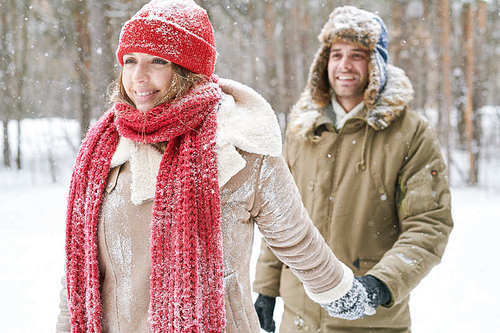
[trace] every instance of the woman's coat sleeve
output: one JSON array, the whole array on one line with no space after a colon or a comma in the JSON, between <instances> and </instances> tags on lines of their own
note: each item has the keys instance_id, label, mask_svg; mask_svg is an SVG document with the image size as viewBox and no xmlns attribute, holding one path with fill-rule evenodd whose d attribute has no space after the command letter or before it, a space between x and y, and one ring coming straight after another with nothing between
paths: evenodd
<instances>
[{"instance_id":1,"label":"woman's coat sleeve","mask_svg":"<svg viewBox=\"0 0 500 333\"><path fill-rule=\"evenodd\" d=\"M264 156L257 185L255 205L258 210L255 220L266 244L273 253L303 282L306 292L310 298L319 303L327 303L341 297L351 288L353 276L352 271L340 262L335 256L311 221L303 205L299 192L284 160L280 157Z\"/></svg>"}]
</instances>

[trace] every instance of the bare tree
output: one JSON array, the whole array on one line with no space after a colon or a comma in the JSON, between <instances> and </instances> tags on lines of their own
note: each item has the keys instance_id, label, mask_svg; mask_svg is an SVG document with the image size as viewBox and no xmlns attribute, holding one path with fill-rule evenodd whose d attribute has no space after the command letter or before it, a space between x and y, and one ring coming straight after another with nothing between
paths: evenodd
<instances>
[{"instance_id":1,"label":"bare tree","mask_svg":"<svg viewBox=\"0 0 500 333\"><path fill-rule=\"evenodd\" d=\"M442 132L444 139L444 143L448 163L451 163L450 131L450 118L452 103L451 76L451 59L450 54L451 50L450 35L450 13L449 0L441 0L440 6L441 18L441 60L442 66L441 89L442 94L441 113L444 120L444 128Z\"/></svg>"},{"instance_id":2,"label":"bare tree","mask_svg":"<svg viewBox=\"0 0 500 333\"><path fill-rule=\"evenodd\" d=\"M21 148L22 134L22 129L21 122L26 112L26 106L24 92L24 86L28 65L27 60L28 46L28 32L27 32L29 17L29 8L31 1L29 0L25 0L18 2L11 0L11 6L13 14L14 32L16 43L14 47L15 51L14 64L15 71L14 75L15 79L12 83L15 87L14 106L14 112L17 124L16 161L16 166L18 170L22 168L22 152ZM22 8L16 8L16 3L21 7Z\"/></svg>"},{"instance_id":3,"label":"bare tree","mask_svg":"<svg viewBox=\"0 0 500 333\"><path fill-rule=\"evenodd\" d=\"M9 49L9 42L11 33L9 27L8 17L9 7L6 2L0 2L0 22L1 26L0 45L0 84L2 100L4 101L0 107L2 108L2 115L1 113L3 132L3 163L6 168L11 166L10 154L9 127L8 125L11 118L10 99L11 95L9 91L11 78L9 67L12 61Z\"/></svg>"},{"instance_id":4,"label":"bare tree","mask_svg":"<svg viewBox=\"0 0 500 333\"><path fill-rule=\"evenodd\" d=\"M412 106L431 115L431 110L438 109L438 127L448 162L453 163L452 152L458 148L467 148L469 161L477 174L482 157L479 155L481 143L480 110L483 106L500 104L497 45L500 39L498 20L499 0L481 1L468 1L476 19L469 34L469 12L460 20L465 10L461 4L448 0L399 0L391 1L353 0L349 2L324 0L314 1L287 0L265 1L233 0L195 0L208 12L215 29L218 53L217 74L246 83L261 93L281 116L289 110L306 84L309 69L315 52L319 48L318 34L334 8L347 3L375 12L387 22L390 39L390 61L406 70L417 95ZM29 0L0 0L0 100L0 118L3 131L3 165L21 164L20 141L8 143L16 137L11 121L21 121L29 112L41 116L60 116L78 119L82 138L92 118L102 113L106 88L115 77L114 54L121 25L144 4L145 0L56 0L30 1L36 4L25 13ZM464 52L479 48L470 47L471 41L480 46L481 52ZM453 112L457 112L457 125L453 121ZM471 120L466 130L465 118ZM471 173L468 178L475 182Z\"/></svg>"},{"instance_id":5,"label":"bare tree","mask_svg":"<svg viewBox=\"0 0 500 333\"><path fill-rule=\"evenodd\" d=\"M473 171L474 175L473 179L475 185L479 180L479 174L482 137L481 116L482 118L481 109L487 104L488 86L488 75L489 68L484 64L488 64L489 54L488 50L486 49L481 52L477 52L474 56L474 65L473 90L473 100L472 104L474 109L473 114L473 138L474 146L478 148L473 150L475 166ZM474 26L474 45L481 47L487 44L487 3L483 0L476 0L476 14L477 22Z\"/></svg>"},{"instance_id":6,"label":"bare tree","mask_svg":"<svg viewBox=\"0 0 500 333\"><path fill-rule=\"evenodd\" d=\"M402 47L404 39L403 26L402 28L404 18L403 15L405 8L407 4L405 0L396 0L392 2L392 36L390 44L390 49L391 53L392 61L396 66L401 66L401 55Z\"/></svg>"},{"instance_id":7,"label":"bare tree","mask_svg":"<svg viewBox=\"0 0 500 333\"><path fill-rule=\"evenodd\" d=\"M468 180L469 184L477 184L477 173L475 156L476 156L475 150L480 148L475 146L474 141L474 127L473 123L474 111L474 100L473 96L474 92L474 24L475 20L474 13L471 3L464 3L463 8L466 15L465 25L466 23L465 32L465 51L466 55L465 68L465 77L467 90L466 97L465 117L467 149L469 157L469 178Z\"/></svg>"},{"instance_id":8,"label":"bare tree","mask_svg":"<svg viewBox=\"0 0 500 333\"><path fill-rule=\"evenodd\" d=\"M90 38L88 22L88 18L89 14L86 0L81 0L73 3L71 10L71 16L75 25L75 44L77 51L77 57L75 62L75 66L78 78L80 91L80 137L83 139L90 124L91 114L90 74L90 46Z\"/></svg>"},{"instance_id":9,"label":"bare tree","mask_svg":"<svg viewBox=\"0 0 500 333\"><path fill-rule=\"evenodd\" d=\"M78 84L79 96L79 101L78 116L80 127L80 138L83 139L90 124L91 116L90 70L91 62L91 49L89 27L88 23L89 15L87 0L72 1L64 0L53 0L51 3L57 22L60 36L64 41L70 53L70 59L76 74Z\"/></svg>"},{"instance_id":10,"label":"bare tree","mask_svg":"<svg viewBox=\"0 0 500 333\"><path fill-rule=\"evenodd\" d=\"M106 93L108 85L113 81L114 77L113 65L114 63L114 53L111 46L112 31L109 18L107 14L109 8L107 0L88 0L89 14L88 25L89 29L91 50L90 52L91 62L91 76L90 81L91 85L92 103L97 111L97 115L103 113L102 109L106 102Z\"/></svg>"}]
</instances>

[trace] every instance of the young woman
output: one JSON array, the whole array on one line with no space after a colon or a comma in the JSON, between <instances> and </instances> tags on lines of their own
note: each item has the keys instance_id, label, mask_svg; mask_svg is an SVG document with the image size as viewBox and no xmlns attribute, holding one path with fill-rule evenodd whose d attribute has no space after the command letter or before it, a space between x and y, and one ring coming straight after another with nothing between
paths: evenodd
<instances>
[{"instance_id":1,"label":"young woman","mask_svg":"<svg viewBox=\"0 0 500 333\"><path fill-rule=\"evenodd\" d=\"M66 231L66 270L61 297L61 311L58 322L58 332L259 332L258 318L252 304L248 269L252 247L254 223L258 226L269 247L303 282L311 298L329 309L332 315L353 319L370 312L364 289L353 277L352 272L336 259L308 218L290 173L281 156L281 136L273 111L266 101L251 89L234 81L219 79L213 74L216 56L213 29L204 10L191 1L155 1L146 5L122 27L117 55L122 70L113 99L114 105L89 131L76 160L69 194Z\"/></svg>"}]
</instances>

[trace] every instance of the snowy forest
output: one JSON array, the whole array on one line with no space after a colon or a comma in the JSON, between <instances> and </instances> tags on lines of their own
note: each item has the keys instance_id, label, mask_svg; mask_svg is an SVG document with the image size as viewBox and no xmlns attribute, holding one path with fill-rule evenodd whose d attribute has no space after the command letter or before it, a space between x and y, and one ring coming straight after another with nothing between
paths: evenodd
<instances>
[{"instance_id":1,"label":"snowy forest","mask_svg":"<svg viewBox=\"0 0 500 333\"><path fill-rule=\"evenodd\" d=\"M500 34L498 1L423 0L373 1L301 1L297 0L257 1L225 1L199 0L198 4L207 9L215 28L218 57L216 74L242 82L259 91L273 106L284 130L286 123L286 115L304 87L312 57L318 45L317 36L329 13L338 5L351 4L378 13L386 22L390 37L390 62L405 69L416 91L412 107L428 118L439 134L444 152L450 166L452 184L492 184L491 176L487 171L500 153L500 97L498 93L500 83L498 55ZM90 123L108 109L107 90L118 74L119 67L114 55L121 26L144 2L136 0L18 0L2 0L0 4L0 84L2 132L2 167L22 169L29 167L30 153L34 148L24 143L30 140L29 121L35 119L77 121L77 129L70 130L69 122L61 129L65 147L75 152ZM40 162L56 181L61 171L57 165L59 149L52 147L39 148ZM43 140L50 142L58 141L54 136L59 134L51 130Z\"/></svg>"},{"instance_id":2,"label":"snowy forest","mask_svg":"<svg viewBox=\"0 0 500 333\"><path fill-rule=\"evenodd\" d=\"M498 285L496 278L500 272L489 256L498 250L500 185L500 0L194 0L206 9L214 26L218 53L215 74L247 84L264 96L275 110L283 135L287 124L287 115L305 87L310 64L319 45L317 37L332 10L339 5L352 5L377 13L386 23L389 35L389 62L404 69L416 93L411 107L426 118L437 133L447 163L452 192L455 227L443 261L417 289L412 302L413 329L417 332L492 332L499 329L500 319L497 314L499 291L488 287ZM64 262L64 219L67 190L73 163L82 139L88 129L110 106L109 90L121 71L115 56L121 25L147 2L143 0L0 0L0 150L0 239L1 293L6 299L0 304L0 310L7 320L5 332L53 332ZM256 236L253 259L258 255L259 237ZM275 318L278 324L282 306L278 302Z\"/></svg>"}]
</instances>

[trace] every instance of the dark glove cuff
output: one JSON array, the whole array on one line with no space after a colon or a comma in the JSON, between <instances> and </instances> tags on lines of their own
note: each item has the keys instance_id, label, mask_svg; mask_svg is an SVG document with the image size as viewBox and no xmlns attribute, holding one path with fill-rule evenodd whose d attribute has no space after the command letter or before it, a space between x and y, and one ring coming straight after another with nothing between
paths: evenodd
<instances>
[{"instance_id":1,"label":"dark glove cuff","mask_svg":"<svg viewBox=\"0 0 500 333\"><path fill-rule=\"evenodd\" d=\"M367 276L356 277L363 285L367 291L370 301L374 303L372 304L375 308L379 305L386 305L390 303L392 298L390 291L386 285L382 281L375 277L371 275L365 275Z\"/></svg>"},{"instance_id":2,"label":"dark glove cuff","mask_svg":"<svg viewBox=\"0 0 500 333\"><path fill-rule=\"evenodd\" d=\"M379 296L380 304L384 306L384 305L388 305L391 301L392 297L391 293L386 284L374 276L368 275L369 277L373 277L374 280L377 281L379 290Z\"/></svg>"},{"instance_id":3,"label":"dark glove cuff","mask_svg":"<svg viewBox=\"0 0 500 333\"><path fill-rule=\"evenodd\" d=\"M275 297L272 297L261 294L259 294L257 299L255 303L255 305L259 305L267 308L268 309L274 310L276 300Z\"/></svg>"}]
</instances>

